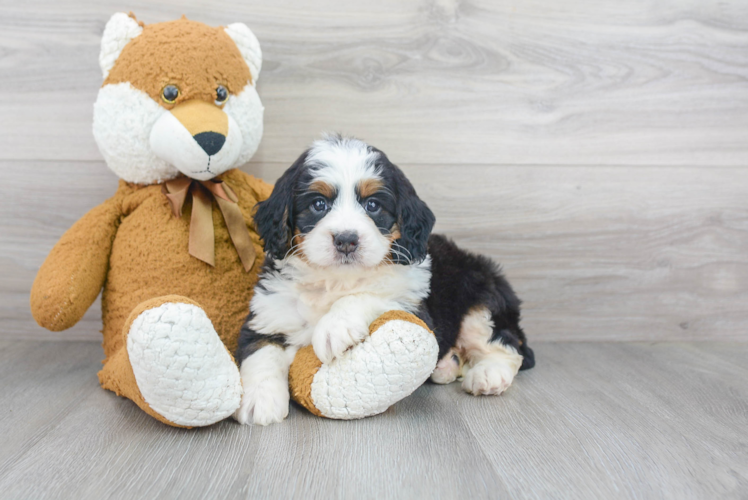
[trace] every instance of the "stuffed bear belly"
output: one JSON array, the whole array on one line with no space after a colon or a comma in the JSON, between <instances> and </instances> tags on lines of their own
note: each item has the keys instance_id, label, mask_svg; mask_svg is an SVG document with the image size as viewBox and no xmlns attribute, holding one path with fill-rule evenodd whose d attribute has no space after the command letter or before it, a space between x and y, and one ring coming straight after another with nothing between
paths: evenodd
<instances>
[{"instance_id":1,"label":"stuffed bear belly","mask_svg":"<svg viewBox=\"0 0 748 500\"><path fill-rule=\"evenodd\" d=\"M124 216L112 246L110 265L103 291L104 350L107 358L121 346L121 332L125 321L136 306L145 300L166 295L180 295L195 301L203 308L218 334L231 353L236 349L237 337L246 313L263 255L259 238L253 231L251 237L258 257L253 270L246 273L232 244L220 211L213 207L213 225L215 233L215 266L212 267L190 255L187 249L189 234L191 202L187 201L184 207L185 216L178 218L173 217L160 186L132 187L123 182L119 190L125 193L122 200ZM237 189L243 214L249 214L257 201L250 189ZM234 186L242 186L235 180L245 176L258 184L262 182L238 171L226 174L224 178ZM251 228L252 221L247 219L247 223Z\"/></svg>"}]
</instances>

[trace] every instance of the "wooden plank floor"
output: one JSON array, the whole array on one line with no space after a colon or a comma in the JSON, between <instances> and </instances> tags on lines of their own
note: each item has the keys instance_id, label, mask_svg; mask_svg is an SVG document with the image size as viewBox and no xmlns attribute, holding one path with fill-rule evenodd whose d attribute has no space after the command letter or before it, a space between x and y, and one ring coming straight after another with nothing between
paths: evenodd
<instances>
[{"instance_id":1,"label":"wooden plank floor","mask_svg":"<svg viewBox=\"0 0 748 500\"><path fill-rule=\"evenodd\" d=\"M456 384L445 386L426 385L381 416L353 422L321 420L294 406L286 422L268 427L243 427L229 420L209 428L190 430L170 429L144 414L130 402L98 388L96 377L102 350L95 342L0 341L0 498L379 498L678 498L746 498L748 490L748 344L740 343L535 343L538 367L520 374L513 387L502 397L469 397Z\"/></svg>"}]
</instances>

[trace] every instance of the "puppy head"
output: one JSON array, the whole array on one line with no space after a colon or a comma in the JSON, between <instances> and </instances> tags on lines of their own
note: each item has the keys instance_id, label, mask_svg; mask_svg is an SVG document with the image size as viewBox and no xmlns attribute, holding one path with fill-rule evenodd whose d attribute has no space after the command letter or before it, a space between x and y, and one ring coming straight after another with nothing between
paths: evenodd
<instances>
[{"instance_id":1,"label":"puppy head","mask_svg":"<svg viewBox=\"0 0 748 500\"><path fill-rule=\"evenodd\" d=\"M146 25L123 13L117 13L107 23L102 39L100 61L104 81L94 106L93 134L107 165L125 181L146 185L183 175L200 180L207 180L247 162L257 149L262 133L263 108L255 88L262 61L259 43L247 26L238 23L216 28L185 19Z\"/></svg>"},{"instance_id":2,"label":"puppy head","mask_svg":"<svg viewBox=\"0 0 748 500\"><path fill-rule=\"evenodd\" d=\"M390 162L384 153L359 140L335 135L315 142L279 179L270 198L259 204L255 218L259 233L265 242L265 250L273 259L283 259L290 255L299 255L310 263L319 267L340 266L356 266L371 267L386 263L410 264L420 262L425 258L428 237L435 221L434 215L425 203L419 199L412 185L398 167Z\"/></svg>"}]
</instances>

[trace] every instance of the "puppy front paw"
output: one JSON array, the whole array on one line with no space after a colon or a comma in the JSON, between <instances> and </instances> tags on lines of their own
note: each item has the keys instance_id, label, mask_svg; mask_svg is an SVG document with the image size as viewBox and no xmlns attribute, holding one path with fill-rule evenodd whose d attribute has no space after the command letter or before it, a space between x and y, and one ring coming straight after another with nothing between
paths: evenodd
<instances>
[{"instance_id":1,"label":"puppy front paw","mask_svg":"<svg viewBox=\"0 0 748 500\"><path fill-rule=\"evenodd\" d=\"M288 416L289 408L289 394L287 382L274 379L266 379L256 383L243 383L244 392L240 406L234 414L234 418L240 423L246 425L252 424L265 426L274 423L282 422Z\"/></svg>"},{"instance_id":2,"label":"puppy front paw","mask_svg":"<svg viewBox=\"0 0 748 500\"><path fill-rule=\"evenodd\" d=\"M502 360L487 358L470 367L464 375L462 387L465 391L474 395L498 395L508 389L512 382L517 372L516 363L509 363Z\"/></svg>"},{"instance_id":3,"label":"puppy front paw","mask_svg":"<svg viewBox=\"0 0 748 500\"><path fill-rule=\"evenodd\" d=\"M368 336L369 330L368 325L362 320L349 316L341 314L333 314L329 313L322 317L315 328L312 339L313 348L318 358L324 363L329 363L335 358L340 356L349 348L359 343Z\"/></svg>"}]
</instances>

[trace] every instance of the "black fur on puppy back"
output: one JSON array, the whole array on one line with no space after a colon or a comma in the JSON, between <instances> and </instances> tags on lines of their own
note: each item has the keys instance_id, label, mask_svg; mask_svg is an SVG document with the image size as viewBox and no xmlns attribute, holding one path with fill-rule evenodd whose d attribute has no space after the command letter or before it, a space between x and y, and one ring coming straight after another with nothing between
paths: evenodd
<instances>
[{"instance_id":1,"label":"black fur on puppy back","mask_svg":"<svg viewBox=\"0 0 748 500\"><path fill-rule=\"evenodd\" d=\"M294 228L293 215L293 208L294 194L299 178L305 167L307 152L304 152L293 164L277 181L270 197L266 200L259 203L254 218L258 232L264 242L264 248L267 255L275 259L283 259L290 248Z\"/></svg>"},{"instance_id":2,"label":"black fur on puppy back","mask_svg":"<svg viewBox=\"0 0 748 500\"><path fill-rule=\"evenodd\" d=\"M396 214L399 231L401 236L396 240L397 246L394 248L400 252L393 252L392 258L394 263L403 264L408 264L420 262L426 257L427 253L428 238L435 223L435 216L426 203L419 198L413 186L399 167L389 161L386 155L376 148L371 148L379 153L384 166L382 173L387 179L386 185L396 193Z\"/></svg>"},{"instance_id":3,"label":"black fur on puppy back","mask_svg":"<svg viewBox=\"0 0 748 500\"><path fill-rule=\"evenodd\" d=\"M527 343L526 335L520 326L520 308L521 302L495 262L485 256L471 253L461 249L452 241L443 235L433 234L429 239L428 246L432 266L431 293L426 301L426 306L435 328L440 349L440 359L456 343L463 319L473 307L482 306L489 310L494 327L490 342L500 341L503 345L512 347L524 357L520 370L532 368L535 363L534 353Z\"/></svg>"}]
</instances>

